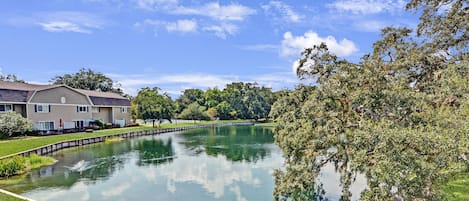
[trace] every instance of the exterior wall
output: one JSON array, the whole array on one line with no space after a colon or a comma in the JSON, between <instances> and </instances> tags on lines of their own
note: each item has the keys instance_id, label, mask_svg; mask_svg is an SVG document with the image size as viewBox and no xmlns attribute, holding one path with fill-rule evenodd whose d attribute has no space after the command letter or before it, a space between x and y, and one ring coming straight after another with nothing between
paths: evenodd
<instances>
[{"instance_id":1,"label":"exterior wall","mask_svg":"<svg viewBox=\"0 0 469 201\"><path fill-rule=\"evenodd\" d=\"M122 120L126 120L125 121L126 126L127 124L131 123L131 118L130 107L126 107L128 108L128 112L126 113L122 113L121 108L123 107L114 107L112 108L113 112L113 117L114 117L113 121L115 121L112 123L116 123L116 121Z\"/></svg>"},{"instance_id":2,"label":"exterior wall","mask_svg":"<svg viewBox=\"0 0 469 201\"><path fill-rule=\"evenodd\" d=\"M50 112L43 113L39 112L35 112L35 104L28 104L27 107L28 114L28 118L35 124L40 121L53 121L55 129L58 129L60 122L60 118L64 124L79 120L83 120L84 121L92 118L91 110L90 106L88 112L85 113L77 112L77 105L67 105L51 104Z\"/></svg>"},{"instance_id":3,"label":"exterior wall","mask_svg":"<svg viewBox=\"0 0 469 201\"><path fill-rule=\"evenodd\" d=\"M32 103L37 103L64 104L85 105L89 105L91 104L86 96L68 88L64 87L56 87L58 88L54 88L41 91L37 91L30 101ZM65 99L65 103L60 102L63 96Z\"/></svg>"},{"instance_id":4,"label":"exterior wall","mask_svg":"<svg viewBox=\"0 0 469 201\"><path fill-rule=\"evenodd\" d=\"M96 120L100 120L104 122L105 123L113 123L112 120L112 114L111 112L112 108L110 107L100 107L99 112L100 113L92 113L92 118Z\"/></svg>"}]
</instances>

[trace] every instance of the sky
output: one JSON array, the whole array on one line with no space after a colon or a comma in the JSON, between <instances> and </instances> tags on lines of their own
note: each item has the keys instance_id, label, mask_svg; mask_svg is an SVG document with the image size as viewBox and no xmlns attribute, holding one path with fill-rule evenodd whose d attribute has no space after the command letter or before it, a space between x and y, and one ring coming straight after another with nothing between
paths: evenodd
<instances>
[{"instance_id":1,"label":"sky","mask_svg":"<svg viewBox=\"0 0 469 201\"><path fill-rule=\"evenodd\" d=\"M294 73L294 64L303 49L325 41L331 51L342 58L357 62L365 54L371 52L373 42L379 39L381 28L388 26L403 27L415 27L418 22L416 14L405 10L406 0L314 0L267 1L240 0L236 1L157 0L16 0L0 2L0 74L14 74L30 83L48 83L54 76L74 73L83 68L88 68L106 75L121 84L125 93L135 95L141 87L158 87L175 97L187 88L207 89L213 87L223 88L227 84L235 81L252 82L278 90L292 88L300 82Z\"/></svg>"}]
</instances>

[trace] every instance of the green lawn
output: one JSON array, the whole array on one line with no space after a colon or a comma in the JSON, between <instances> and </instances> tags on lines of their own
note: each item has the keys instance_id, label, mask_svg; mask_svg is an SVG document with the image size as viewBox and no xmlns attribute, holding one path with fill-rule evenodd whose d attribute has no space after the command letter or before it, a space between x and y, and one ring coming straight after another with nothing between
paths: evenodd
<instances>
[{"instance_id":1,"label":"green lawn","mask_svg":"<svg viewBox=\"0 0 469 201\"><path fill-rule=\"evenodd\" d=\"M270 122L268 123L264 123L256 124L256 126L265 127L274 127L278 124L274 122Z\"/></svg>"},{"instance_id":2,"label":"green lawn","mask_svg":"<svg viewBox=\"0 0 469 201\"><path fill-rule=\"evenodd\" d=\"M122 133L140 131L149 130L153 129L151 124L148 124L137 127L122 128L102 130L96 131L92 133L87 133L83 132L70 134L55 135L38 137L23 137L15 138L10 140L6 140L0 141L0 157L25 151L39 147L63 141L73 140L94 137L105 136ZM188 126L195 125L203 125L217 123L223 123L244 122L248 122L245 120L242 121L238 120L232 121L203 121L195 123L185 123L161 124L160 128L171 128Z\"/></svg>"},{"instance_id":3,"label":"green lawn","mask_svg":"<svg viewBox=\"0 0 469 201\"><path fill-rule=\"evenodd\" d=\"M464 175L457 179L449 182L443 186L443 190L444 190L446 196L444 197L448 200L455 201L469 201L469 175Z\"/></svg>"},{"instance_id":4,"label":"green lawn","mask_svg":"<svg viewBox=\"0 0 469 201\"><path fill-rule=\"evenodd\" d=\"M11 195L4 194L0 192L0 201L23 201L25 200L14 197L10 196Z\"/></svg>"}]
</instances>

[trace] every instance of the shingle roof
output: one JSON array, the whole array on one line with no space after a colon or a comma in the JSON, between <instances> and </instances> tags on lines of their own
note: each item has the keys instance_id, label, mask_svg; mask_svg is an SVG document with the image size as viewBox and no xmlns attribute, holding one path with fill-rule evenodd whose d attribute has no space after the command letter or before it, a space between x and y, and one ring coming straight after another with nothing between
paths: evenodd
<instances>
[{"instance_id":1,"label":"shingle roof","mask_svg":"<svg viewBox=\"0 0 469 201\"><path fill-rule=\"evenodd\" d=\"M59 87L67 87L64 85L44 85L32 84L13 82L0 81L0 101L17 102L27 102L33 93L35 91L39 91L52 88ZM94 105L102 105L125 106L130 106L130 101L126 98L118 94L109 92L101 92L88 90L76 89L70 88L80 93L90 97Z\"/></svg>"},{"instance_id":2,"label":"shingle roof","mask_svg":"<svg viewBox=\"0 0 469 201\"><path fill-rule=\"evenodd\" d=\"M124 99L126 100L128 99L116 93L108 92L90 91L91 90L74 89L77 91L88 96L108 98L120 99Z\"/></svg>"},{"instance_id":3,"label":"shingle roof","mask_svg":"<svg viewBox=\"0 0 469 201\"><path fill-rule=\"evenodd\" d=\"M29 91L42 90L46 89L61 86L59 85L43 85L33 84L14 82L4 81L0 81L0 89L21 90L19 91Z\"/></svg>"},{"instance_id":4,"label":"shingle roof","mask_svg":"<svg viewBox=\"0 0 469 201\"><path fill-rule=\"evenodd\" d=\"M101 106L108 106L106 105L115 106L131 106L130 101L126 99L125 99L105 98L101 97L90 96L90 98L94 105Z\"/></svg>"},{"instance_id":5,"label":"shingle roof","mask_svg":"<svg viewBox=\"0 0 469 201\"><path fill-rule=\"evenodd\" d=\"M0 89L0 102L27 102L28 100L29 95L32 94L31 92L27 91L16 90L4 89Z\"/></svg>"}]
</instances>

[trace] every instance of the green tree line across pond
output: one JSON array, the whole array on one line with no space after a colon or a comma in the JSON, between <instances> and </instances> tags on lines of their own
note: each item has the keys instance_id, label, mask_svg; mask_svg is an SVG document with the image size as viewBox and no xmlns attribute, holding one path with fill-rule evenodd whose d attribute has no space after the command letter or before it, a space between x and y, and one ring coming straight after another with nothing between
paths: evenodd
<instances>
[{"instance_id":1,"label":"green tree line across pond","mask_svg":"<svg viewBox=\"0 0 469 201\"><path fill-rule=\"evenodd\" d=\"M184 90L182 95L174 101L171 98L167 93L161 93L159 88L142 88L135 97L132 98L132 113L135 119L148 119L161 120L165 119L170 120L174 118L193 120L208 120L219 119L223 120L236 119L256 119L267 118L270 112L271 106L275 101L280 93L275 93L269 88L253 83L234 82L227 84L225 88L221 90L217 88L211 88L205 91L198 89L188 89Z\"/></svg>"}]
</instances>

